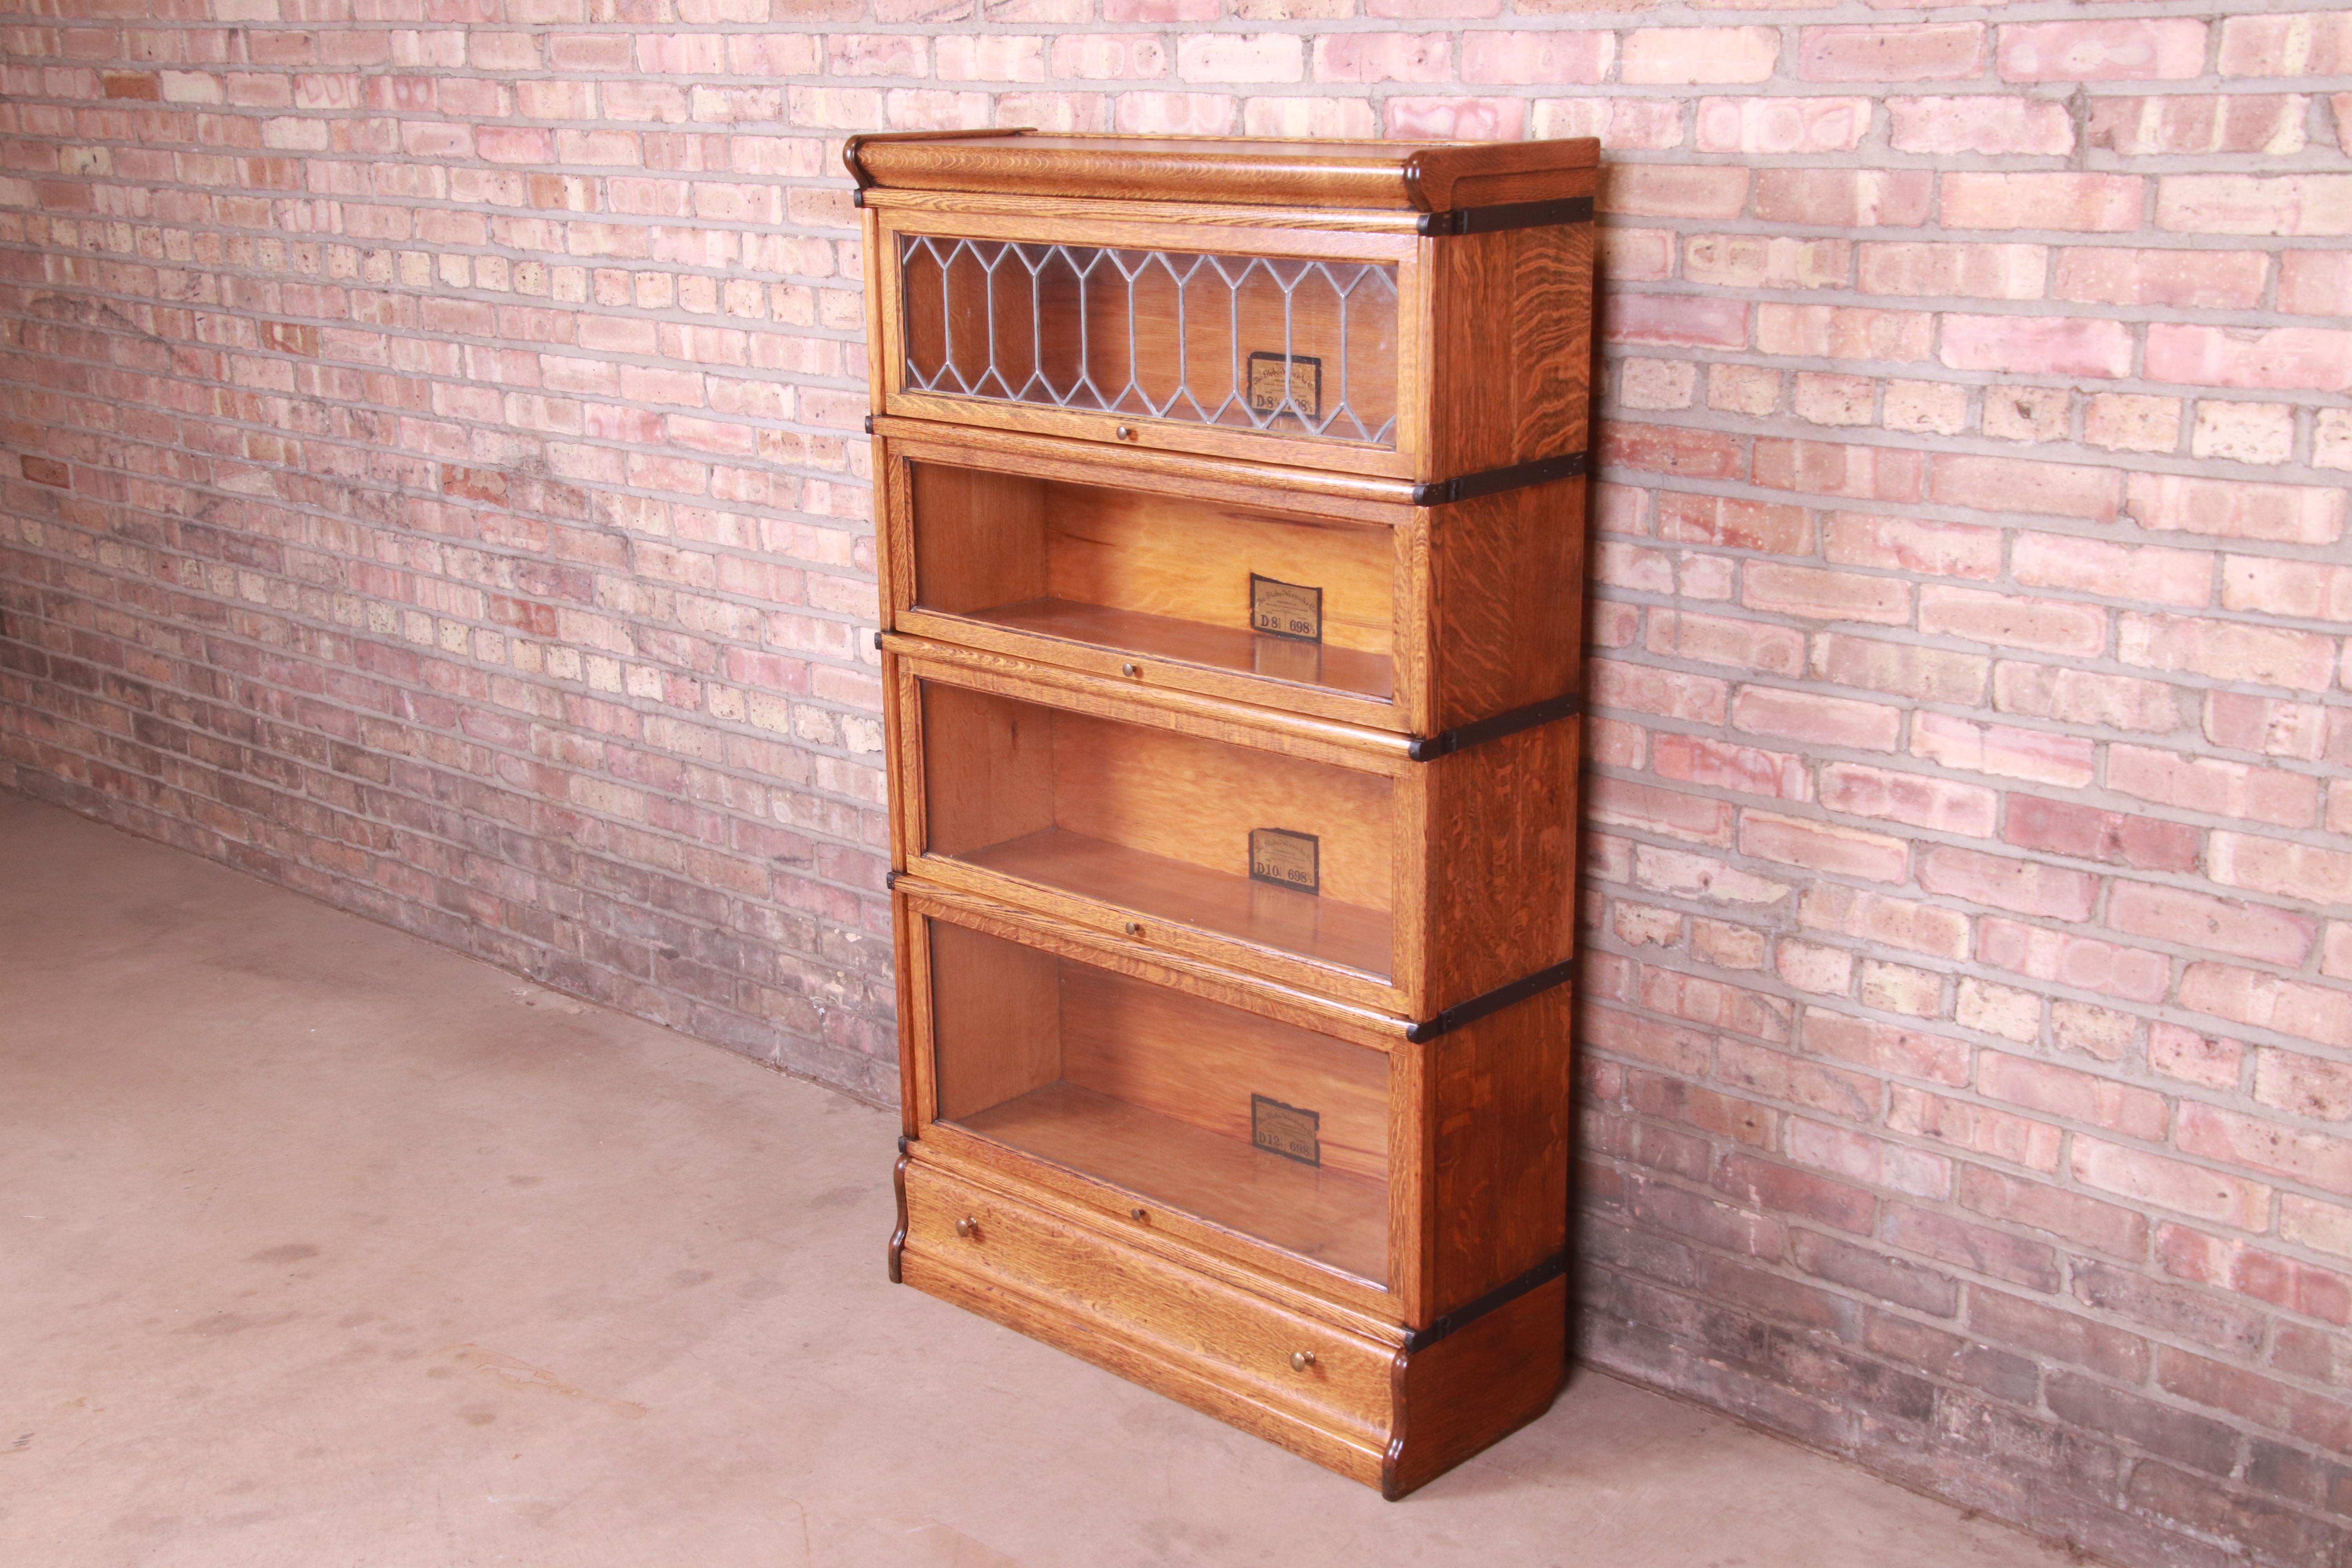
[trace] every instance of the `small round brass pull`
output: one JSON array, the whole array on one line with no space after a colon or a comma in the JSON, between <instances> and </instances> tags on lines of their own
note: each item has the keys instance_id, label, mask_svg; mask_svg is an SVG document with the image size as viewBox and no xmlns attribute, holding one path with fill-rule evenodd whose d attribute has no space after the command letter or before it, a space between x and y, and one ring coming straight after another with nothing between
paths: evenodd
<instances>
[{"instance_id":1,"label":"small round brass pull","mask_svg":"<svg viewBox=\"0 0 2352 1568\"><path fill-rule=\"evenodd\" d=\"M956 1234L961 1237L975 1237L979 1230L979 1223L975 1218L968 1216L957 1220L955 1224Z\"/></svg>"},{"instance_id":2,"label":"small round brass pull","mask_svg":"<svg viewBox=\"0 0 2352 1568\"><path fill-rule=\"evenodd\" d=\"M1139 678L1140 673L1139 667L1134 662L1122 663L1120 668L1122 675L1129 678Z\"/></svg>"},{"instance_id":3,"label":"small round brass pull","mask_svg":"<svg viewBox=\"0 0 2352 1568\"><path fill-rule=\"evenodd\" d=\"M1120 425L1115 427L1116 437L1121 440L1131 441L1135 439L1135 433L1131 426Z\"/></svg>"},{"instance_id":4,"label":"small round brass pull","mask_svg":"<svg viewBox=\"0 0 2352 1568\"><path fill-rule=\"evenodd\" d=\"M1139 1223L1147 1221L1149 1217L1148 1209L1139 1206L1130 1209L1130 1218Z\"/></svg>"},{"instance_id":5,"label":"small round brass pull","mask_svg":"<svg viewBox=\"0 0 2352 1568\"><path fill-rule=\"evenodd\" d=\"M1137 937L1141 934L1142 929L1139 923L1132 921L1129 921L1123 923L1124 933L1131 937Z\"/></svg>"},{"instance_id":6,"label":"small round brass pull","mask_svg":"<svg viewBox=\"0 0 2352 1568\"><path fill-rule=\"evenodd\" d=\"M1289 1359L1293 1371L1304 1372L1315 1365L1317 1358L1313 1351L1298 1351L1293 1352Z\"/></svg>"}]
</instances>

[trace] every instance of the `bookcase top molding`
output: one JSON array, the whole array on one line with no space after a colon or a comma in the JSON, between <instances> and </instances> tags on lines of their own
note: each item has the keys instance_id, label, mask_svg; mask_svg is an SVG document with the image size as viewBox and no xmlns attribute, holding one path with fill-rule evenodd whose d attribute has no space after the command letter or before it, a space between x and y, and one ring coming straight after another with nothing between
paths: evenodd
<instances>
[{"instance_id":1,"label":"bookcase top molding","mask_svg":"<svg viewBox=\"0 0 2352 1568\"><path fill-rule=\"evenodd\" d=\"M1592 138L1510 142L1422 142L1055 133L1013 130L866 134L848 139L843 158L862 191L976 192L1059 197L1431 213L1565 199L1591 194L1600 143Z\"/></svg>"}]
</instances>

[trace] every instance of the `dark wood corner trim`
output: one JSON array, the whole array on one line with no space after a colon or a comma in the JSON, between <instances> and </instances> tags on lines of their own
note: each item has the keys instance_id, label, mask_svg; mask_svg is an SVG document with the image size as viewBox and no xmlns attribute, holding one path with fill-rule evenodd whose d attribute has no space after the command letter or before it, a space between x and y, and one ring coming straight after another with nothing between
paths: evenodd
<instances>
[{"instance_id":1,"label":"dark wood corner trim","mask_svg":"<svg viewBox=\"0 0 2352 1568\"><path fill-rule=\"evenodd\" d=\"M1570 981L1577 961L1573 957L1444 1010L1431 1019L1408 1025L1404 1033L1408 1042L1423 1043Z\"/></svg>"},{"instance_id":2,"label":"dark wood corner trim","mask_svg":"<svg viewBox=\"0 0 2352 1568\"><path fill-rule=\"evenodd\" d=\"M1418 234L1426 237L1469 235L1529 227L1568 226L1590 223L1594 219L1594 198L1586 195L1545 201L1506 204L1439 212L1423 212L1417 221ZM1419 200L1418 170L1409 162L1406 167L1406 184Z\"/></svg>"},{"instance_id":3,"label":"dark wood corner trim","mask_svg":"<svg viewBox=\"0 0 2352 1568\"><path fill-rule=\"evenodd\" d=\"M1428 737L1413 737L1408 742L1407 755L1414 762L1431 762L1473 746L1578 715L1581 712L1581 693L1570 692L1451 729Z\"/></svg>"},{"instance_id":4,"label":"dark wood corner trim","mask_svg":"<svg viewBox=\"0 0 2352 1568\"><path fill-rule=\"evenodd\" d=\"M1438 1317L1425 1329L1405 1331L1405 1345L1399 1356L1400 1368L1404 1358L1433 1344L1567 1272L1567 1254L1564 1249L1505 1284L1454 1311Z\"/></svg>"},{"instance_id":5,"label":"dark wood corner trim","mask_svg":"<svg viewBox=\"0 0 2352 1568\"><path fill-rule=\"evenodd\" d=\"M1433 507L1586 474L1588 468L1588 454L1580 450L1441 480L1414 484L1412 490L1412 504L1423 507Z\"/></svg>"}]
</instances>

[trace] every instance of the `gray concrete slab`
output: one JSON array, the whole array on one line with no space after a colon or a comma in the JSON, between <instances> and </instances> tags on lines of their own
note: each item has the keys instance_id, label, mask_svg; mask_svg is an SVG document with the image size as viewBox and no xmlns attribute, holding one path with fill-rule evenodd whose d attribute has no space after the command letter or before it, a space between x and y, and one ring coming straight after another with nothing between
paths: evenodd
<instances>
[{"instance_id":1,"label":"gray concrete slab","mask_svg":"<svg viewBox=\"0 0 2352 1568\"><path fill-rule=\"evenodd\" d=\"M878 1111L646 1024L579 1004L401 934L21 798L0 795L0 1563L18 1568L323 1568L513 1563L561 1568L1097 1568L1105 1564L1610 1564L1613 1568L2056 1568L2067 1554L1731 1422L1597 1374L1580 1374L1548 1419L1398 1505L1218 1423L884 1279L894 1124Z\"/></svg>"}]
</instances>

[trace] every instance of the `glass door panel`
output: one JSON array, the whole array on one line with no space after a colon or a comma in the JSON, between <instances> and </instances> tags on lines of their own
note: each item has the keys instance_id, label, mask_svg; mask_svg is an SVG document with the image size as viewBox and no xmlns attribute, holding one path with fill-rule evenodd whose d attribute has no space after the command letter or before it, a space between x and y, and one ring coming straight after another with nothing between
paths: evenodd
<instances>
[{"instance_id":1,"label":"glass door panel","mask_svg":"<svg viewBox=\"0 0 2352 1568\"><path fill-rule=\"evenodd\" d=\"M938 1119L1037 1158L1372 1282L1387 1284L1390 1063L1384 1053L933 919L928 920Z\"/></svg>"},{"instance_id":2,"label":"glass door panel","mask_svg":"<svg viewBox=\"0 0 2352 1568\"><path fill-rule=\"evenodd\" d=\"M1170 496L920 461L910 466L917 608L965 616L1017 631L1384 700L1393 695L1392 652L1396 596L1394 536L1388 528L1317 521Z\"/></svg>"},{"instance_id":3,"label":"glass door panel","mask_svg":"<svg viewBox=\"0 0 2352 1568\"><path fill-rule=\"evenodd\" d=\"M926 852L1129 910L1388 979L1392 968L1391 863L1394 789L1389 778L1165 730L1059 710L929 680L921 688Z\"/></svg>"},{"instance_id":4,"label":"glass door panel","mask_svg":"<svg viewBox=\"0 0 2352 1568\"><path fill-rule=\"evenodd\" d=\"M1398 362L1398 288L1395 264L1132 249L919 235L899 235L906 390L1394 447Z\"/></svg>"}]
</instances>

